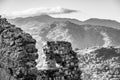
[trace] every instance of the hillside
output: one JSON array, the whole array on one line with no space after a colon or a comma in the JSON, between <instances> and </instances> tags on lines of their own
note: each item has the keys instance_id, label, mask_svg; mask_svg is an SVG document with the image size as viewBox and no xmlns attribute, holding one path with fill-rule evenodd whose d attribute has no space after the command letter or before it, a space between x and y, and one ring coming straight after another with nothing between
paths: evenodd
<instances>
[{"instance_id":1,"label":"hillside","mask_svg":"<svg viewBox=\"0 0 120 80\"><path fill-rule=\"evenodd\" d=\"M11 21L9 22L14 23L20 26L23 25L27 24L25 23L30 23L30 22L34 23L35 22L40 24L41 23L51 23L55 21L69 21L73 22L77 24L81 24L83 22L76 19L64 18L55 18L48 15L39 15L41 16L28 17L24 18L20 17L13 19L8 19L8 21Z\"/></svg>"},{"instance_id":2,"label":"hillside","mask_svg":"<svg viewBox=\"0 0 120 80\"><path fill-rule=\"evenodd\" d=\"M84 22L79 21L74 19L58 18L54 18L50 16L46 15L42 15L42 16L29 17L25 18L17 18L13 20L9 20L10 22L15 24L15 25L19 26L25 31L31 34L37 41L37 48L39 48L39 51L43 48L41 47L44 43L45 41L52 40L65 40L71 42L73 44L73 48L83 48L97 46L110 46L108 45L119 46L120 44L120 38L118 37L120 33L120 30L115 28L113 28L110 26L103 26L105 25L101 23L101 25L94 25L96 22L91 23L87 24L87 22L91 22L89 20ZM111 23L111 20L107 21ZM83 24L84 23L86 24Z\"/></svg>"},{"instance_id":3,"label":"hillside","mask_svg":"<svg viewBox=\"0 0 120 80\"><path fill-rule=\"evenodd\" d=\"M97 47L93 49L95 50L88 49L87 51L88 53L87 54L84 50L84 54L81 54L81 51L78 52L79 62L80 60L79 64L80 68L82 71L82 76L81 76L83 80L119 80L120 78L120 48L116 48L111 46L112 47L105 47L107 48L101 47ZM91 52L88 52L89 50Z\"/></svg>"},{"instance_id":4,"label":"hillside","mask_svg":"<svg viewBox=\"0 0 120 80\"><path fill-rule=\"evenodd\" d=\"M120 30L103 26L87 25L88 24L83 25L79 25L71 22L69 21L56 21L51 23L43 24L39 27L37 26L35 27L31 26L27 27L23 26L21 27L26 31L30 33L30 34L26 33L22 30L14 25L10 25L5 18L0 18L0 38L1 36L0 45L1 43L0 50L0 80L40 80L41 75L42 76L46 76L47 79L49 77L53 79L59 78L58 77L58 75L64 75L62 74L57 74L60 72L61 73L61 69L59 69L59 71L56 71L55 66L59 68L62 64L62 69L65 74L64 78L67 80L72 78L77 80L78 78L84 80L119 80L120 78L120 48L118 47L112 47L115 46L119 46L120 44L120 38L118 37L120 33ZM42 45L45 41L49 40L45 46L43 47L44 53L46 56L46 61L48 61L48 67L51 68L46 71L46 69L37 71L36 64L35 58L36 60L38 57L37 50L35 46L36 42L32 37L32 36L36 38L37 40L37 46L39 50ZM78 49L75 53L72 48L72 47L77 48L92 47L92 48L82 49ZM37 67L41 68L40 63L40 62L39 62ZM64 66L68 66L68 70L65 69L67 68L63 68ZM57 77L53 77L52 73L54 73ZM53 66L56 64L54 60L56 60L56 61L58 65ZM39 59L42 63L43 60L40 58ZM72 74L72 77L67 76ZM100 46L98 47L93 47L91 46ZM72 46L69 42L72 42ZM66 73L66 71L69 71L69 73ZM53 68L54 68L54 70L50 70ZM39 55L39 57L43 56ZM52 55L51 53L52 50ZM67 63L62 63L65 62ZM79 63L79 68L78 66Z\"/></svg>"},{"instance_id":5,"label":"hillside","mask_svg":"<svg viewBox=\"0 0 120 80\"><path fill-rule=\"evenodd\" d=\"M83 21L81 21L76 19L66 18L55 18L51 16L47 15L39 15L41 16L36 16L23 18L19 17L14 19L10 19L8 20L12 23L14 23L21 26L21 25L25 25L26 23L30 23L31 21L34 25L36 23L33 23L33 22L40 23L38 24L43 23L50 23L56 21L69 21L73 23L81 25L84 24L96 25L105 26L113 28L120 29L120 22L118 22L114 20L105 19L91 18L87 20Z\"/></svg>"},{"instance_id":6,"label":"hillside","mask_svg":"<svg viewBox=\"0 0 120 80\"><path fill-rule=\"evenodd\" d=\"M110 27L118 29L120 29L120 23L114 20L104 19L92 18L90 19L89 19L83 22L85 24L98 25Z\"/></svg>"}]
</instances>

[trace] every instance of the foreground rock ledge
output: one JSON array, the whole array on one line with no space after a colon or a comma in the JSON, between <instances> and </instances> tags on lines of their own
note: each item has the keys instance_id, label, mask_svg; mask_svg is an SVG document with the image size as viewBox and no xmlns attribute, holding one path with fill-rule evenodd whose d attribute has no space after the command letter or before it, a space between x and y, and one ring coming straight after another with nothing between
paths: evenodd
<instances>
[{"instance_id":1,"label":"foreground rock ledge","mask_svg":"<svg viewBox=\"0 0 120 80\"><path fill-rule=\"evenodd\" d=\"M0 80L36 80L36 74L33 72L31 72L36 70L36 64L35 59L39 58L38 57L37 50L35 47L36 40L33 39L32 36L27 33L23 32L20 28L14 26L7 22L8 21L4 18L0 18Z\"/></svg>"}]
</instances>

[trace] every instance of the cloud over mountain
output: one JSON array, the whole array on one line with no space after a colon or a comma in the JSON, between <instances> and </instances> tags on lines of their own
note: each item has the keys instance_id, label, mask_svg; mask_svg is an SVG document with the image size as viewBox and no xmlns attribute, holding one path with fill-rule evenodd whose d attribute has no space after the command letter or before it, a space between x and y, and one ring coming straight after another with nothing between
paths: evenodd
<instances>
[{"instance_id":1,"label":"cloud over mountain","mask_svg":"<svg viewBox=\"0 0 120 80\"><path fill-rule=\"evenodd\" d=\"M53 8L32 8L27 10L14 12L10 14L6 15L8 14L5 15L10 18L23 17L37 16L42 15L50 15L63 14L67 14L71 13L78 12L78 10L74 10L60 7L57 7Z\"/></svg>"}]
</instances>

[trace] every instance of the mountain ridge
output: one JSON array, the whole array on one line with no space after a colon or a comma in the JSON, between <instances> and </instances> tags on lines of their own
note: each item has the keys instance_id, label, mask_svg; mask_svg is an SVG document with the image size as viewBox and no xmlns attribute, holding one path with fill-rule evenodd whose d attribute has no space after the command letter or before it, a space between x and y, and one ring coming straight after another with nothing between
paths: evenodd
<instances>
[{"instance_id":1,"label":"mountain ridge","mask_svg":"<svg viewBox=\"0 0 120 80\"><path fill-rule=\"evenodd\" d=\"M78 25L85 24L98 25L110 27L118 29L120 29L120 22L119 22L115 20L103 19L96 18L92 18L82 21L81 21L77 19L71 18L56 18L49 15L42 15L38 16L28 17L24 18L20 17L13 19L9 19L10 22L14 22L18 23L23 22L22 24L24 23L25 24L24 22L28 22L29 20L41 22L42 23L43 22L48 23L56 21L70 21L76 24L80 24Z\"/></svg>"},{"instance_id":2,"label":"mountain ridge","mask_svg":"<svg viewBox=\"0 0 120 80\"><path fill-rule=\"evenodd\" d=\"M115 26L111 27L110 25L110 27L103 24L104 25L95 24L97 25L85 23L81 21L76 22L74 19L64 18L54 18L50 16L46 15L42 15L44 16L34 17L28 17L26 21L26 18L22 18L22 20L19 20L23 22L23 23L18 22L10 20L9 21L14 24L21 27L23 30L31 34L37 41L37 45L40 50L39 51L43 48L39 45L43 45L45 41L59 40L61 41L63 40L71 42L73 44L73 48L83 48L97 46L106 46L106 47L110 45L115 46L119 46L120 44L120 37L119 39L120 30L114 27ZM42 19L43 18L45 19ZM50 19L47 19L48 18Z\"/></svg>"}]
</instances>

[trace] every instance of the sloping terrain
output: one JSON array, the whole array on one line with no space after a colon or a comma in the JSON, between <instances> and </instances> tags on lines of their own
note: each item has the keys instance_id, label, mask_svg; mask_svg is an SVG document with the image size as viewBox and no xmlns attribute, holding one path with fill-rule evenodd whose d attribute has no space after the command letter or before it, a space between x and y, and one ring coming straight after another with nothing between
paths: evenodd
<instances>
[{"instance_id":1,"label":"sloping terrain","mask_svg":"<svg viewBox=\"0 0 120 80\"><path fill-rule=\"evenodd\" d=\"M89 19L83 22L85 24L98 25L110 27L118 29L120 29L120 23L114 20L104 19L92 18L90 19Z\"/></svg>"},{"instance_id":2,"label":"sloping terrain","mask_svg":"<svg viewBox=\"0 0 120 80\"><path fill-rule=\"evenodd\" d=\"M42 44L46 41L58 40L61 41L67 41L72 42L72 46L75 48L83 48L97 46L104 46L102 47L96 47L84 50L85 51L80 50L76 51L78 52L79 63L79 67L82 71L82 75L81 76L82 80L119 80L120 78L120 48L116 48L111 46L119 46L120 44L120 37L119 39L120 30L103 26L93 25L88 24L80 25L73 23L69 21L56 21L51 23L47 23L39 24L35 26L32 22L30 23L26 22L26 26L21 24L21 29L22 27L25 31L31 33L29 34L28 34L21 30L20 28L16 27L7 22L5 18L0 18L0 68L0 80L36 80L37 74L35 58L36 60L38 57L37 53L36 55L37 50L35 46L36 41L31 37L33 36L37 41L37 46L40 51L42 47ZM53 52L57 53L56 50L53 49ZM66 46L67 48L67 45L63 45ZM63 49L65 48L60 47ZM54 47L56 46L51 46Z\"/></svg>"},{"instance_id":3,"label":"sloping terrain","mask_svg":"<svg viewBox=\"0 0 120 80\"><path fill-rule=\"evenodd\" d=\"M25 18L18 18L11 20L9 20L10 22L15 24L15 25L19 26L25 31L31 34L37 41L37 48L42 49L41 46L42 44L43 46L44 41L51 40L63 40L71 42L73 44L73 48L83 48L97 46L107 46L112 45L119 46L120 44L120 39L119 37L120 31L119 29L111 28L111 26L107 25L101 23L100 25L96 25L96 22L93 21L91 24L89 20L84 22L86 23L84 24L82 23L85 23L74 19L58 18L54 18L50 16L46 15L42 15L42 16L29 17ZM112 21L110 20L107 22L111 23ZM103 22L105 23L104 20Z\"/></svg>"},{"instance_id":4,"label":"sloping terrain","mask_svg":"<svg viewBox=\"0 0 120 80\"><path fill-rule=\"evenodd\" d=\"M77 20L78 19L64 18L55 18L48 15L40 15L40 16L26 17L25 18L19 17L14 19L10 19L8 20L12 23L14 23L20 26L23 25L25 25L27 23L31 23L32 22L34 24L49 23L56 21L69 21L73 23L81 25L84 24L97 25L101 26L105 26L113 28L120 29L120 22L118 22L114 20L105 19L91 18L87 20L83 21Z\"/></svg>"},{"instance_id":5,"label":"sloping terrain","mask_svg":"<svg viewBox=\"0 0 120 80\"><path fill-rule=\"evenodd\" d=\"M80 63L79 61L79 66L82 71L82 76L81 76L83 80L119 80L120 78L120 48L110 47L105 47L107 48L101 47L97 48L99 47L95 48L93 49L95 50L88 52L90 53L85 53L84 51L84 54L81 54L81 52L77 52L79 53L78 55L79 59Z\"/></svg>"}]
</instances>

